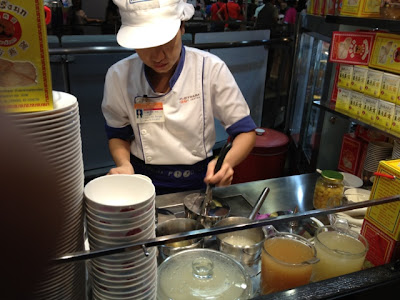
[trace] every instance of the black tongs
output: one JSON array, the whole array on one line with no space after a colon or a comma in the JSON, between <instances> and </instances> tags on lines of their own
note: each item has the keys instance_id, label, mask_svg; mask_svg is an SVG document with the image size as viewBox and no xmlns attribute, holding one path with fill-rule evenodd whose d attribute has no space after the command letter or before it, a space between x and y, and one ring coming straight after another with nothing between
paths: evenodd
<instances>
[{"instance_id":1,"label":"black tongs","mask_svg":"<svg viewBox=\"0 0 400 300\"><path fill-rule=\"evenodd\" d=\"M201 208L199 216L206 215L207 215L207 209L210 205L212 201L212 189L216 186L213 184L207 184L205 195ZM228 141L225 144L221 150L218 157L216 165L215 164L214 174L216 174L221 168L226 155L231 148L232 147L232 143Z\"/></svg>"}]
</instances>

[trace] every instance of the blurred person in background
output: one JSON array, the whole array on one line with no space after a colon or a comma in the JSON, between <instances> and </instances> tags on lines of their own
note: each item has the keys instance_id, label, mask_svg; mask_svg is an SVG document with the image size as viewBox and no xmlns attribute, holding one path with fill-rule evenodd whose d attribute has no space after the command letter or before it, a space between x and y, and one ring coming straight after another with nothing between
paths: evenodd
<instances>
[{"instance_id":1,"label":"blurred person in background","mask_svg":"<svg viewBox=\"0 0 400 300\"><path fill-rule=\"evenodd\" d=\"M285 0L282 0L278 1L278 2L277 6L279 10L279 14L281 14L285 15L288 8L288 5L286 1Z\"/></svg>"},{"instance_id":2,"label":"blurred person in background","mask_svg":"<svg viewBox=\"0 0 400 300\"><path fill-rule=\"evenodd\" d=\"M214 3L210 0L206 0L205 3L205 10L206 20L211 20L211 8L213 4Z\"/></svg>"},{"instance_id":3,"label":"blurred person in background","mask_svg":"<svg viewBox=\"0 0 400 300\"><path fill-rule=\"evenodd\" d=\"M278 21L278 10L275 6L274 4L274 0L264 0L264 5L258 14L258 15L255 22L255 29L273 29L277 23Z\"/></svg>"},{"instance_id":4,"label":"blurred person in background","mask_svg":"<svg viewBox=\"0 0 400 300\"><path fill-rule=\"evenodd\" d=\"M247 21L254 21L254 16L256 8L258 7L256 3L255 4L255 0L250 0L250 2L248 2L247 9Z\"/></svg>"},{"instance_id":5,"label":"blurred person in background","mask_svg":"<svg viewBox=\"0 0 400 300\"><path fill-rule=\"evenodd\" d=\"M191 19L194 13L194 7L181 0L134 2L127 0L114 0L119 7L122 20L122 25L117 36L118 43L123 47L136 49L136 53L118 62L110 67L106 75L102 109L106 122L106 132L109 139L109 148L116 166L110 170L108 174L142 174L150 177L156 188L156 194L161 194L204 189L207 183L223 186L230 185L233 177L233 168L245 159L255 144L255 124L251 117L249 108L232 74L225 63L218 57L208 52L182 45L182 36L185 31L185 21ZM214 175L216 159L212 157L216 135L214 119L219 119L232 140L232 147L227 154L220 170Z\"/></svg>"},{"instance_id":6,"label":"blurred person in background","mask_svg":"<svg viewBox=\"0 0 400 300\"><path fill-rule=\"evenodd\" d=\"M306 14L307 5L307 1L305 0L299 0L297 3L296 8L298 12L302 14Z\"/></svg>"},{"instance_id":7,"label":"blurred person in background","mask_svg":"<svg viewBox=\"0 0 400 300\"><path fill-rule=\"evenodd\" d=\"M199 6L198 4L195 8L195 10L194 14L192 18L192 20L197 21L195 20L200 21L205 20L206 17L205 14L201 8L200 4Z\"/></svg>"},{"instance_id":8,"label":"blurred person in background","mask_svg":"<svg viewBox=\"0 0 400 300\"><path fill-rule=\"evenodd\" d=\"M114 0L109 0L106 8L104 24L103 22L102 27L102 33L105 34L116 34L119 29L121 25L121 19L118 8L113 1Z\"/></svg>"},{"instance_id":9,"label":"blurred person in background","mask_svg":"<svg viewBox=\"0 0 400 300\"><path fill-rule=\"evenodd\" d=\"M243 15L242 14L242 10L238 3L237 3L233 0L229 0L225 3L224 3L217 13L218 17L221 21L225 22L225 30L238 30L240 27L240 23L236 22L237 20L241 20Z\"/></svg>"},{"instance_id":10,"label":"blurred person in background","mask_svg":"<svg viewBox=\"0 0 400 300\"><path fill-rule=\"evenodd\" d=\"M283 21L285 24L289 24L293 25L296 23L297 15L297 9L295 8L296 2L295 0L288 0L287 3L288 4L288 8L285 13L285 16Z\"/></svg>"},{"instance_id":11,"label":"blurred person in background","mask_svg":"<svg viewBox=\"0 0 400 300\"><path fill-rule=\"evenodd\" d=\"M224 1L222 0L217 0L217 2L213 3L211 7L211 18L210 16L211 23L211 27L210 31L214 31L212 32L219 31L223 31L225 26L225 22L221 21L218 15L218 11L221 9L224 4Z\"/></svg>"},{"instance_id":12,"label":"blurred person in background","mask_svg":"<svg viewBox=\"0 0 400 300\"><path fill-rule=\"evenodd\" d=\"M84 33L84 26L91 23L102 23L103 21L99 19L95 18L91 18L87 16L85 12L82 8L82 0L72 0L72 6L68 8L67 17L67 24L70 30L69 29L70 34L77 35L85 34Z\"/></svg>"},{"instance_id":13,"label":"blurred person in background","mask_svg":"<svg viewBox=\"0 0 400 300\"><path fill-rule=\"evenodd\" d=\"M258 15L261 10L265 5L264 1L262 0L258 0L257 8L255 10L253 18L254 22L257 19Z\"/></svg>"},{"instance_id":14,"label":"blurred person in background","mask_svg":"<svg viewBox=\"0 0 400 300\"><path fill-rule=\"evenodd\" d=\"M0 138L1 142L0 149L0 161L3 171L0 177L1 199L1 220L0 233L2 240L0 254L3 260L1 269L2 273L0 286L2 299L33 299L33 292L36 284L41 283L41 278L54 253L58 234L61 230L65 215L54 174L43 155L33 145L0 110Z\"/></svg>"}]
</instances>

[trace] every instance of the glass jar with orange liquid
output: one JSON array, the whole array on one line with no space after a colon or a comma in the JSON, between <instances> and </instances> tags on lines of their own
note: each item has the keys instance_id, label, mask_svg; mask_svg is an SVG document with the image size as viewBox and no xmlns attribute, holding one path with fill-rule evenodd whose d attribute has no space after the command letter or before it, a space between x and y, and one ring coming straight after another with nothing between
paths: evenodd
<instances>
[{"instance_id":1,"label":"glass jar with orange liquid","mask_svg":"<svg viewBox=\"0 0 400 300\"><path fill-rule=\"evenodd\" d=\"M261 294L268 294L292 288L303 285L308 284L312 275L313 265L319 261L316 255L316 251L313 245L306 239L298 235L289 233L281 233L276 231L267 236L263 246L261 258L261 273L260 288Z\"/></svg>"}]
</instances>

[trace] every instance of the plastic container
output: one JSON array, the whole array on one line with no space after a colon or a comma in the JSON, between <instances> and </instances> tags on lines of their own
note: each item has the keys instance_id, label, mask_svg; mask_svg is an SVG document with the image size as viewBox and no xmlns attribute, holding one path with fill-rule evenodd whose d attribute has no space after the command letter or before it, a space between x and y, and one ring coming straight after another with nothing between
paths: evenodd
<instances>
[{"instance_id":1,"label":"plastic container","mask_svg":"<svg viewBox=\"0 0 400 300\"><path fill-rule=\"evenodd\" d=\"M314 191L313 204L314 208L318 209L332 207L336 206L340 204L343 196L344 188L343 179L344 177L342 173L335 171L329 170L325 170L321 172L321 176L317 180Z\"/></svg>"},{"instance_id":2,"label":"plastic container","mask_svg":"<svg viewBox=\"0 0 400 300\"><path fill-rule=\"evenodd\" d=\"M284 169L289 142L289 138L284 134L273 129L257 128L256 131L257 135L256 140L256 144L246 159L240 164L234 168L234 174L232 182L233 184L260 180L279 177L283 176Z\"/></svg>"}]
</instances>

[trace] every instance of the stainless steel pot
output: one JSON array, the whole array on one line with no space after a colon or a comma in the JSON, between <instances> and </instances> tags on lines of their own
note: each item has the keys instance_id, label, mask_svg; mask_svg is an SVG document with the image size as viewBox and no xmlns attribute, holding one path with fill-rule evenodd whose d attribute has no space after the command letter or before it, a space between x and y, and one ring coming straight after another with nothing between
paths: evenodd
<instances>
[{"instance_id":1,"label":"stainless steel pot","mask_svg":"<svg viewBox=\"0 0 400 300\"><path fill-rule=\"evenodd\" d=\"M265 235L262 228L254 228L217 235L216 239L219 250L224 253L234 256L238 260L246 265L253 266L259 260L263 243L265 239ZM245 217L230 217L218 222L217 227L249 223L251 220Z\"/></svg>"},{"instance_id":2,"label":"stainless steel pot","mask_svg":"<svg viewBox=\"0 0 400 300\"><path fill-rule=\"evenodd\" d=\"M255 228L220 234L216 236L217 245L220 251L233 256L242 263L249 266L254 266L259 261L263 244L265 239L265 234L261 227ZM262 205L269 192L269 188L267 186L261 194L248 218L244 217L228 217L218 222L214 227L218 227L241 224L245 224L253 221L258 211Z\"/></svg>"},{"instance_id":3,"label":"stainless steel pot","mask_svg":"<svg viewBox=\"0 0 400 300\"><path fill-rule=\"evenodd\" d=\"M161 236L191 231L193 230L204 229L204 226L196 221L196 220L184 218L177 218L168 220L157 225L156 232L156 236ZM196 248L203 248L204 238L194 238L196 239L178 241L161 245L159 247L160 258L163 260L172 255L181 251Z\"/></svg>"}]
</instances>

